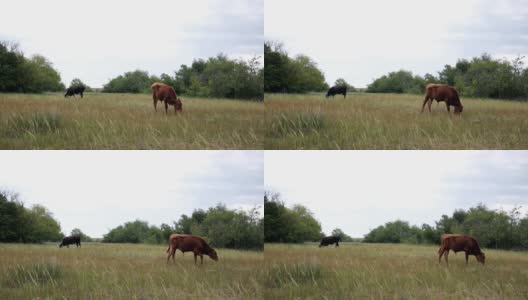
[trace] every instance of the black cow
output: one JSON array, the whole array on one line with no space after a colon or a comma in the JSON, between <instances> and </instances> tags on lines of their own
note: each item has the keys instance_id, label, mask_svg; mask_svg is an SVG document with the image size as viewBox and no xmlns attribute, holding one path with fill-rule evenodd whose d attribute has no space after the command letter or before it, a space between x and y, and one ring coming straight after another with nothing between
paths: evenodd
<instances>
[{"instance_id":1,"label":"black cow","mask_svg":"<svg viewBox=\"0 0 528 300\"><path fill-rule=\"evenodd\" d=\"M327 98L330 96L334 97L337 94L342 94L346 99L347 87L345 86L332 86L328 91L326 95L326 99Z\"/></svg>"},{"instance_id":2,"label":"black cow","mask_svg":"<svg viewBox=\"0 0 528 300\"><path fill-rule=\"evenodd\" d=\"M85 87L83 86L71 86L73 87L69 87L66 91L66 95L65 93L64 97L73 96L75 97L76 94L80 94L81 96L81 98L83 98L83 94L85 90Z\"/></svg>"},{"instance_id":3,"label":"black cow","mask_svg":"<svg viewBox=\"0 0 528 300\"><path fill-rule=\"evenodd\" d=\"M81 246L81 241L80 236L67 236L69 237L64 237L60 245L59 244L59 248L62 248L62 246L65 246L69 248L70 243L71 244L76 244L78 248L79 247Z\"/></svg>"},{"instance_id":4,"label":"black cow","mask_svg":"<svg viewBox=\"0 0 528 300\"><path fill-rule=\"evenodd\" d=\"M319 247L326 246L333 244L336 244L336 247L338 247L341 240L342 239L338 236L331 236L327 237L323 237L320 243Z\"/></svg>"}]
</instances>

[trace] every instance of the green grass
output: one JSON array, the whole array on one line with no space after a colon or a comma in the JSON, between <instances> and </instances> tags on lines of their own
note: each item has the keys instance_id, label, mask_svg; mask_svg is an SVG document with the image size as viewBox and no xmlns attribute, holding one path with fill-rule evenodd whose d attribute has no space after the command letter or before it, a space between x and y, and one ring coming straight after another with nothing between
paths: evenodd
<instances>
[{"instance_id":1,"label":"green grass","mask_svg":"<svg viewBox=\"0 0 528 300\"><path fill-rule=\"evenodd\" d=\"M166 264L166 245L103 244L95 243L84 243L81 248L72 247L59 249L57 244L36 245L0 244L0 299L132 299L263 299L264 291L261 283L263 259L263 252L241 251L218 249L219 261L215 262L205 256L203 265L194 266L193 254L177 252L175 264Z\"/></svg>"},{"instance_id":2,"label":"green grass","mask_svg":"<svg viewBox=\"0 0 528 300\"><path fill-rule=\"evenodd\" d=\"M306 94L302 95L270 94L265 95L266 118L265 149L528 149L528 102L504 101L485 99L461 98L464 109L461 117L449 116L444 103L432 104L432 113L420 113L423 95L351 93L344 100L342 96L326 99L323 94Z\"/></svg>"},{"instance_id":3,"label":"green grass","mask_svg":"<svg viewBox=\"0 0 528 300\"><path fill-rule=\"evenodd\" d=\"M437 254L438 247L395 244L378 244L344 243L339 247L328 247L318 248L316 244L299 245L265 244L265 298L270 299L441 299L526 299L528 292L528 253L524 252L501 251L484 249L486 256L486 265L478 264L472 255L466 267L463 253L459 253L455 256L452 251L449 257L450 261L448 268L444 263L438 264Z\"/></svg>"},{"instance_id":4,"label":"green grass","mask_svg":"<svg viewBox=\"0 0 528 300\"><path fill-rule=\"evenodd\" d=\"M264 141L264 104L256 102L220 99L207 99L184 97L183 113L175 116L173 106L167 115L162 104L158 103L158 111L154 112L151 95L145 94L119 94L87 93L82 101L79 97L65 99L62 94L53 93L40 95L24 94L0 94L0 149L262 149Z\"/></svg>"}]
</instances>

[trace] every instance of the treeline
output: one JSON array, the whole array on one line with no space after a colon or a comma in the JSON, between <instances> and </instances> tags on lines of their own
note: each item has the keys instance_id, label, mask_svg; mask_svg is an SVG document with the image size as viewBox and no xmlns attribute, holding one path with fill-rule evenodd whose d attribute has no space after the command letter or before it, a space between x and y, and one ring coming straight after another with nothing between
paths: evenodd
<instances>
[{"instance_id":1,"label":"treeline","mask_svg":"<svg viewBox=\"0 0 528 300\"><path fill-rule=\"evenodd\" d=\"M163 74L159 77L154 75L150 75L145 71L138 70L126 73L110 80L103 88L103 92L116 93L146 93L150 92L150 87L153 82L161 82L170 85L175 88L177 94L190 96L258 100L263 100L264 71L259 65L258 58L254 58L246 61L241 59L237 60L229 59L226 55L220 54L206 60L200 59L194 60L191 66L181 65L179 70L174 72L173 77L167 74Z\"/></svg>"},{"instance_id":2,"label":"treeline","mask_svg":"<svg viewBox=\"0 0 528 300\"><path fill-rule=\"evenodd\" d=\"M30 208L25 207L23 203L19 199L19 194L0 191L0 242L11 243L41 243L47 241L57 241L63 238L61 231L60 224L54 219L52 214L46 207L39 205L35 205Z\"/></svg>"},{"instance_id":3,"label":"treeline","mask_svg":"<svg viewBox=\"0 0 528 300\"><path fill-rule=\"evenodd\" d=\"M367 92L376 93L408 93L419 94L424 92L425 85L428 83L444 83L455 87L462 95L472 97L479 97L503 99L528 99L528 68L524 68L523 57L518 57L510 61L505 59L493 59L488 53L481 56L472 58L471 60L459 59L455 66L445 65L443 70L438 73L438 77L427 73L424 77L417 75L413 75L412 72L401 70L397 72L392 72L373 81L367 88Z\"/></svg>"},{"instance_id":4,"label":"treeline","mask_svg":"<svg viewBox=\"0 0 528 300\"><path fill-rule=\"evenodd\" d=\"M266 41L264 45L264 92L270 92L293 93L302 93L312 91L325 91L328 87L323 72L318 68L316 63L309 57L305 55L299 55L294 58L289 57L282 44Z\"/></svg>"},{"instance_id":5,"label":"treeline","mask_svg":"<svg viewBox=\"0 0 528 300\"><path fill-rule=\"evenodd\" d=\"M424 223L421 227L416 226L412 226L407 222L399 220L393 222L389 222L370 231L364 238L364 242L377 243L399 243L422 244L439 244L440 236L447 233L461 233L473 236L477 239L482 247L501 249L528 249L528 215L521 218L520 208L516 207L508 212L501 210L491 210L481 204L466 210L455 210L451 216L442 215L440 220L436 221L434 227Z\"/></svg>"},{"instance_id":6,"label":"treeline","mask_svg":"<svg viewBox=\"0 0 528 300\"><path fill-rule=\"evenodd\" d=\"M165 223L160 226L150 225L147 222L138 220L132 222L128 222L113 229L107 234L103 238L102 242L111 243L133 243L166 244L171 233L191 234L205 237L212 247L240 249L253 249L262 250L264 246L263 236L264 234L264 220L260 218L256 208L248 212L244 211L227 209L224 205L220 204L205 210L199 209L194 211L191 216L183 215L171 225Z\"/></svg>"},{"instance_id":7,"label":"treeline","mask_svg":"<svg viewBox=\"0 0 528 300\"><path fill-rule=\"evenodd\" d=\"M52 63L43 56L36 54L29 58L25 57L23 53L19 48L18 44L0 41L0 92L38 93L49 91L61 91L65 88L58 71L54 69Z\"/></svg>"},{"instance_id":8,"label":"treeline","mask_svg":"<svg viewBox=\"0 0 528 300\"><path fill-rule=\"evenodd\" d=\"M301 243L307 241L318 241L322 236L320 223L314 218L312 213L305 207L301 205L294 205L291 209L285 206L284 202L280 198L280 194L275 194L265 193L264 198L264 226L265 230L264 232L265 242L290 243Z\"/></svg>"},{"instance_id":9,"label":"treeline","mask_svg":"<svg viewBox=\"0 0 528 300\"><path fill-rule=\"evenodd\" d=\"M264 238L265 242L276 243L301 243L309 241L319 241L324 235L321 229L321 224L305 206L297 204L290 208L286 207L279 194L275 193L266 192L264 196ZM353 238L344 233L341 229L337 228L332 231L331 235L341 237L342 242L353 241Z\"/></svg>"}]
</instances>

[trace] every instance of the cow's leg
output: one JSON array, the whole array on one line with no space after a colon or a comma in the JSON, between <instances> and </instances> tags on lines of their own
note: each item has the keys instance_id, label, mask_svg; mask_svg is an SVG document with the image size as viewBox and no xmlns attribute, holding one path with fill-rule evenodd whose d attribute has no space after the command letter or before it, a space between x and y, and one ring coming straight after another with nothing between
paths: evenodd
<instances>
[{"instance_id":1,"label":"cow's leg","mask_svg":"<svg viewBox=\"0 0 528 300\"><path fill-rule=\"evenodd\" d=\"M446 101L446 106L448 114L450 113L450 106Z\"/></svg>"},{"instance_id":2,"label":"cow's leg","mask_svg":"<svg viewBox=\"0 0 528 300\"><path fill-rule=\"evenodd\" d=\"M168 105L167 101L164 101L165 106L165 110L167 114L168 112Z\"/></svg>"},{"instance_id":3,"label":"cow's leg","mask_svg":"<svg viewBox=\"0 0 528 300\"><path fill-rule=\"evenodd\" d=\"M83 92L80 93L81 97L82 99L83 97Z\"/></svg>"},{"instance_id":4,"label":"cow's leg","mask_svg":"<svg viewBox=\"0 0 528 300\"><path fill-rule=\"evenodd\" d=\"M172 255L172 250L173 249L169 248L167 260L167 264L169 264L170 259Z\"/></svg>"},{"instance_id":5,"label":"cow's leg","mask_svg":"<svg viewBox=\"0 0 528 300\"><path fill-rule=\"evenodd\" d=\"M449 251L450 250L444 252L444 258L446 262L446 265L448 265L448 259Z\"/></svg>"},{"instance_id":6,"label":"cow's leg","mask_svg":"<svg viewBox=\"0 0 528 300\"><path fill-rule=\"evenodd\" d=\"M465 252L465 256L466 266L468 263L468 256L469 256L467 252Z\"/></svg>"},{"instance_id":7,"label":"cow's leg","mask_svg":"<svg viewBox=\"0 0 528 300\"><path fill-rule=\"evenodd\" d=\"M336 247L339 247L339 242L336 242Z\"/></svg>"},{"instance_id":8,"label":"cow's leg","mask_svg":"<svg viewBox=\"0 0 528 300\"><path fill-rule=\"evenodd\" d=\"M431 114L431 107L433 100L434 99L429 99L428 104L428 109Z\"/></svg>"},{"instance_id":9,"label":"cow's leg","mask_svg":"<svg viewBox=\"0 0 528 300\"><path fill-rule=\"evenodd\" d=\"M173 262L174 265L175 263L175 254L177 249L175 248L177 247L173 247L173 249L171 249L172 258Z\"/></svg>"},{"instance_id":10,"label":"cow's leg","mask_svg":"<svg viewBox=\"0 0 528 300\"><path fill-rule=\"evenodd\" d=\"M428 99L426 96L425 99L424 99L421 112L423 113L424 111L425 106L428 100Z\"/></svg>"},{"instance_id":11,"label":"cow's leg","mask_svg":"<svg viewBox=\"0 0 528 300\"><path fill-rule=\"evenodd\" d=\"M155 98L153 98L153 105L156 112L157 110L157 99Z\"/></svg>"},{"instance_id":12,"label":"cow's leg","mask_svg":"<svg viewBox=\"0 0 528 300\"><path fill-rule=\"evenodd\" d=\"M203 264L203 254L200 254L201 264L202 266Z\"/></svg>"},{"instance_id":13,"label":"cow's leg","mask_svg":"<svg viewBox=\"0 0 528 300\"><path fill-rule=\"evenodd\" d=\"M194 258L195 266L197 263L197 254L198 253L194 252Z\"/></svg>"},{"instance_id":14,"label":"cow's leg","mask_svg":"<svg viewBox=\"0 0 528 300\"><path fill-rule=\"evenodd\" d=\"M444 252L444 248L442 246L438 251L438 259L439 263L441 263L441 259Z\"/></svg>"}]
</instances>

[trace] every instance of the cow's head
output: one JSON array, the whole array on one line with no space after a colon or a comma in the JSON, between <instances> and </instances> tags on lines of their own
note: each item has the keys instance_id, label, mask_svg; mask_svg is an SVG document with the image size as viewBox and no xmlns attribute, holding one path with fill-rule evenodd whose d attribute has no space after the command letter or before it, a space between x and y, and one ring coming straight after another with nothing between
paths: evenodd
<instances>
[{"instance_id":1,"label":"cow's head","mask_svg":"<svg viewBox=\"0 0 528 300\"><path fill-rule=\"evenodd\" d=\"M456 106L455 109L455 114L460 114L463 110L463 106L461 103L460 106Z\"/></svg>"},{"instance_id":2,"label":"cow's head","mask_svg":"<svg viewBox=\"0 0 528 300\"><path fill-rule=\"evenodd\" d=\"M476 255L477 261L483 264L485 264L485 255L482 251L481 253Z\"/></svg>"},{"instance_id":3,"label":"cow's head","mask_svg":"<svg viewBox=\"0 0 528 300\"><path fill-rule=\"evenodd\" d=\"M215 250L213 249L211 249L208 255L209 257L215 261L218 261L218 256Z\"/></svg>"},{"instance_id":4,"label":"cow's head","mask_svg":"<svg viewBox=\"0 0 528 300\"><path fill-rule=\"evenodd\" d=\"M175 109L180 112L182 112L182 100L181 98L177 98L176 101L175 105Z\"/></svg>"},{"instance_id":5,"label":"cow's head","mask_svg":"<svg viewBox=\"0 0 528 300\"><path fill-rule=\"evenodd\" d=\"M59 248L62 248L63 244L63 242L61 242L61 245L60 243Z\"/></svg>"}]
</instances>

